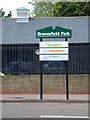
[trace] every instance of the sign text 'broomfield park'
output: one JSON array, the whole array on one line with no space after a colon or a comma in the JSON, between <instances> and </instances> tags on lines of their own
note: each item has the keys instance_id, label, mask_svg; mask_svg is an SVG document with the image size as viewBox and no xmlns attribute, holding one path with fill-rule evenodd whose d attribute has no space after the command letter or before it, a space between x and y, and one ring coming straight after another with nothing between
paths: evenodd
<instances>
[{"instance_id":1,"label":"sign text 'broomfield park'","mask_svg":"<svg viewBox=\"0 0 90 120\"><path fill-rule=\"evenodd\" d=\"M38 30L36 30L36 38L71 38L71 30L69 29L64 28L56 26L54 30L52 27L52 26Z\"/></svg>"}]
</instances>

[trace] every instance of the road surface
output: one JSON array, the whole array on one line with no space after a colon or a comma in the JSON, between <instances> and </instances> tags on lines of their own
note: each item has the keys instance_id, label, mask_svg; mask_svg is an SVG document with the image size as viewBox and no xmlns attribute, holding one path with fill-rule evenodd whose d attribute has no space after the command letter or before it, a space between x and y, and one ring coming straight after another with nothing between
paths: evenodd
<instances>
[{"instance_id":1,"label":"road surface","mask_svg":"<svg viewBox=\"0 0 90 120\"><path fill-rule=\"evenodd\" d=\"M62 116L66 117L64 116L68 117L69 116L85 117L85 119L88 115L88 104L86 103L31 103L27 102L29 103L3 103L2 106L2 117L5 118L39 118L44 117L44 118L49 116L50 118L50 116L53 117L51 116L55 117L53 116L57 117L55 116L61 117L59 116L64 117Z\"/></svg>"}]
</instances>

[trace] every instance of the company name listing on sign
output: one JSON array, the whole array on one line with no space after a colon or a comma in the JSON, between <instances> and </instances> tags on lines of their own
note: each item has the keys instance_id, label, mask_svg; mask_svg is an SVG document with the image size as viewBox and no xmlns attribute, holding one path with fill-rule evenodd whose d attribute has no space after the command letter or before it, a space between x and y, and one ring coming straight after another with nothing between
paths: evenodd
<instances>
[{"instance_id":1,"label":"company name listing on sign","mask_svg":"<svg viewBox=\"0 0 90 120\"><path fill-rule=\"evenodd\" d=\"M40 48L40 54L68 54L68 48Z\"/></svg>"},{"instance_id":2,"label":"company name listing on sign","mask_svg":"<svg viewBox=\"0 0 90 120\"><path fill-rule=\"evenodd\" d=\"M60 61L60 60L62 61L66 60L64 61L68 61L68 55L40 55L39 57L40 61Z\"/></svg>"},{"instance_id":3,"label":"company name listing on sign","mask_svg":"<svg viewBox=\"0 0 90 120\"><path fill-rule=\"evenodd\" d=\"M39 47L61 47L59 48L64 47L68 47L68 42L64 41L62 42L40 42Z\"/></svg>"}]
</instances>

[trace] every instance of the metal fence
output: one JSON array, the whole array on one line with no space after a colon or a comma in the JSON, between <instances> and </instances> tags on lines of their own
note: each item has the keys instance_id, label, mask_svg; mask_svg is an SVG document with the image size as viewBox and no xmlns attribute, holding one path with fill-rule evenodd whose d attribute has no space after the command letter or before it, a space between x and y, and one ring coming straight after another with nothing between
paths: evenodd
<instances>
[{"instance_id":1,"label":"metal fence","mask_svg":"<svg viewBox=\"0 0 90 120\"><path fill-rule=\"evenodd\" d=\"M6 74L17 74L15 75L20 74L40 74L40 64L39 57L35 52L38 48L39 50L39 45L37 44L10 44L6 45L2 45L2 72L4 72ZM90 72L90 60L89 62L90 54L90 43L78 43L76 44L72 43L74 44L69 44L69 60L68 65L69 63L68 69L70 74L89 74ZM50 73L52 74L65 73L65 69L66 65L65 61L51 62L53 61L45 62L47 61L43 62L43 73Z\"/></svg>"},{"instance_id":2,"label":"metal fence","mask_svg":"<svg viewBox=\"0 0 90 120\"><path fill-rule=\"evenodd\" d=\"M40 63L39 58L38 54L37 56L35 51L38 49L39 49L39 44L16 44L12 45L2 45L2 72L5 73L6 76L2 78L2 92L5 93L29 93L30 95L30 99L39 99L40 89L40 77L41 79L40 72ZM70 98L71 99L75 100L76 99L81 99L81 97L86 99L88 98L88 74L90 73L90 60L89 62L90 56L89 57L90 51L90 43L81 43L79 44L69 44L69 52L68 71L69 72L68 79L68 83ZM43 80L42 85L43 89L42 90L44 97L44 99L65 99L66 87L66 62L64 61L48 61L50 62L44 61L46 62L42 62L42 78ZM87 94L87 95L77 95L71 95L74 94L78 94L76 93L81 94Z\"/></svg>"},{"instance_id":3,"label":"metal fence","mask_svg":"<svg viewBox=\"0 0 90 120\"><path fill-rule=\"evenodd\" d=\"M73 73L76 74L74 73L79 74L86 74L90 73L90 59L89 61L90 55L90 43L78 43L80 44L77 43L75 44L70 44L69 51L70 56L69 59L69 66L68 70L69 68L69 73Z\"/></svg>"}]
</instances>

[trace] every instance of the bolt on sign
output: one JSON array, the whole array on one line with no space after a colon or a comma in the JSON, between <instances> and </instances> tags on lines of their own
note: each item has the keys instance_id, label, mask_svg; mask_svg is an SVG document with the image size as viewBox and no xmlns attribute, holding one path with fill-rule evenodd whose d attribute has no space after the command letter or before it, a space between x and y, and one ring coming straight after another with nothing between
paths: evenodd
<instances>
[{"instance_id":1,"label":"bolt on sign","mask_svg":"<svg viewBox=\"0 0 90 120\"><path fill-rule=\"evenodd\" d=\"M55 25L55 29L51 28L53 27L52 26L48 27L38 30L36 30L36 38L71 38L71 30L69 29L64 28L56 26Z\"/></svg>"},{"instance_id":2,"label":"bolt on sign","mask_svg":"<svg viewBox=\"0 0 90 120\"><path fill-rule=\"evenodd\" d=\"M39 57L40 61L68 61L68 55L40 55Z\"/></svg>"},{"instance_id":3,"label":"bolt on sign","mask_svg":"<svg viewBox=\"0 0 90 120\"><path fill-rule=\"evenodd\" d=\"M48 48L53 47L58 48L65 47L63 48L68 47L68 42L66 41L61 42L57 41L58 42L41 42L39 43L39 47L43 47L47 48L48 46Z\"/></svg>"},{"instance_id":4,"label":"bolt on sign","mask_svg":"<svg viewBox=\"0 0 90 120\"><path fill-rule=\"evenodd\" d=\"M68 54L68 48L40 48L40 54Z\"/></svg>"},{"instance_id":5,"label":"bolt on sign","mask_svg":"<svg viewBox=\"0 0 90 120\"><path fill-rule=\"evenodd\" d=\"M39 45L39 49L40 47L39 51L40 55L39 57L40 61L58 61L62 60L65 61L66 60L67 62L68 58L68 42L66 41L62 41L64 42L40 42Z\"/></svg>"}]
</instances>

